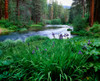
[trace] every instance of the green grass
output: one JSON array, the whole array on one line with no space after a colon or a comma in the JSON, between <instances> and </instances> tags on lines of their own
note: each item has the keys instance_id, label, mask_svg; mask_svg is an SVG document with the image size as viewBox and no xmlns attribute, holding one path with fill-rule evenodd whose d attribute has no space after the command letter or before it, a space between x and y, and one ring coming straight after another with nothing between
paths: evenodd
<instances>
[{"instance_id":1,"label":"green grass","mask_svg":"<svg viewBox=\"0 0 100 81\"><path fill-rule=\"evenodd\" d=\"M1 28L0 26L1 33L0 31L0 35L1 35L7 34L15 31L11 30L10 30L6 28Z\"/></svg>"},{"instance_id":2,"label":"green grass","mask_svg":"<svg viewBox=\"0 0 100 81\"><path fill-rule=\"evenodd\" d=\"M34 24L30 22L30 23L25 24L17 21L18 22L11 22L8 20L3 19L1 20L0 21L0 30L2 27L2 32L0 32L0 34L9 34L9 33L17 31L18 32L25 32L31 30L37 31L40 30L45 29L43 28L44 24L41 22L37 24Z\"/></svg>"},{"instance_id":3,"label":"green grass","mask_svg":"<svg viewBox=\"0 0 100 81\"><path fill-rule=\"evenodd\" d=\"M0 28L2 31L0 33L1 35L5 34L9 34L9 33L17 31L20 32L25 32L31 30L37 31L38 30L42 30L43 28L43 26L38 24L34 24L32 25L27 28L19 28L16 26L11 26L8 28L3 27L5 26L0 25L1 27ZM15 27L17 28L14 28Z\"/></svg>"},{"instance_id":4,"label":"green grass","mask_svg":"<svg viewBox=\"0 0 100 81\"><path fill-rule=\"evenodd\" d=\"M29 28L29 30L42 30L43 28L43 26L38 24L32 24Z\"/></svg>"},{"instance_id":5,"label":"green grass","mask_svg":"<svg viewBox=\"0 0 100 81\"><path fill-rule=\"evenodd\" d=\"M0 63L0 80L6 79L4 80L6 81L10 80L11 81L18 81L16 80L25 81L78 81L76 80L85 81L96 81L100 80L98 72L99 74L100 70L100 38L95 38L81 37L77 37L70 39L58 40L60 39L51 39L53 40L43 37L36 36L34 37L27 38L25 42L18 41L14 41L8 40L0 43L0 58L1 56ZM79 55L79 51L83 52L81 53ZM90 43L88 46L88 42L90 41ZM84 47L85 45L86 47L86 48Z\"/></svg>"}]
</instances>

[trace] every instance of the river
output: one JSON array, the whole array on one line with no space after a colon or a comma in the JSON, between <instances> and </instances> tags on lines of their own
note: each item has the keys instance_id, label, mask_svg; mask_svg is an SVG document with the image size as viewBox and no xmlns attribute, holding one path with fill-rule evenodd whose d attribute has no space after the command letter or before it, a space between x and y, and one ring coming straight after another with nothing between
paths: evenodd
<instances>
[{"instance_id":1,"label":"river","mask_svg":"<svg viewBox=\"0 0 100 81\"><path fill-rule=\"evenodd\" d=\"M72 38L74 36L70 34L72 33L71 32L66 30L69 29L69 28L73 30L73 27L66 25L46 25L45 27L47 28L45 30L35 31L30 31L22 33L16 32L11 33L7 35L1 35L0 37L0 41L3 41L8 39L13 40L19 40L17 39L24 41L27 37L34 36L38 35L43 36L49 37L50 39L54 38L52 35L53 32L55 34L55 38L57 38L58 39L60 34L68 34L69 35L68 38Z\"/></svg>"}]
</instances>

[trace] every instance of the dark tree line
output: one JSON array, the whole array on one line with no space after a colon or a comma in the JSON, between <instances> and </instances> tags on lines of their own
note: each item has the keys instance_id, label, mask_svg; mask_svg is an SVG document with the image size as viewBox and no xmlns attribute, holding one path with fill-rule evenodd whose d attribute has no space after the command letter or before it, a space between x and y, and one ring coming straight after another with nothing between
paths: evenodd
<instances>
[{"instance_id":1,"label":"dark tree line","mask_svg":"<svg viewBox=\"0 0 100 81\"><path fill-rule=\"evenodd\" d=\"M98 0L74 0L74 4L73 2L70 13L70 18L69 22L71 22L72 24L73 19L78 15L82 16L84 18L85 13L86 14L87 14L91 15L89 17L89 21L88 21L90 24L91 27L95 21L96 23L96 21L100 23L100 1Z\"/></svg>"},{"instance_id":2,"label":"dark tree line","mask_svg":"<svg viewBox=\"0 0 100 81\"><path fill-rule=\"evenodd\" d=\"M58 5L58 2L54 0L52 0L51 4L47 4L47 0L0 0L0 19L2 18L9 19L9 20L14 22L16 21L20 21L24 23L25 22L31 21L31 20L35 22L33 23L36 23L37 25L37 23L45 20L60 19L64 22L62 23L66 23L68 21L69 15L68 17L69 10L64 8L63 7L62 5Z\"/></svg>"},{"instance_id":3,"label":"dark tree line","mask_svg":"<svg viewBox=\"0 0 100 81\"><path fill-rule=\"evenodd\" d=\"M34 22L38 23L40 20L42 16L43 14L44 16L45 10L44 8L43 8L45 4L47 4L46 0L0 0L0 19L3 18L13 20L27 20L28 21L32 19Z\"/></svg>"}]
</instances>

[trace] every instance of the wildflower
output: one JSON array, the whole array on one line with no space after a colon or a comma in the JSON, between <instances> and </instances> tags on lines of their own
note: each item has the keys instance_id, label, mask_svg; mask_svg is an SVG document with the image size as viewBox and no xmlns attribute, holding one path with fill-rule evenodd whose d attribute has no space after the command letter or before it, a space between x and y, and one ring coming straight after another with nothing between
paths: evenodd
<instances>
[{"instance_id":1,"label":"wildflower","mask_svg":"<svg viewBox=\"0 0 100 81\"><path fill-rule=\"evenodd\" d=\"M64 38L65 37L68 35L64 34Z\"/></svg>"},{"instance_id":2,"label":"wildflower","mask_svg":"<svg viewBox=\"0 0 100 81\"><path fill-rule=\"evenodd\" d=\"M69 34L65 35L68 36L69 36Z\"/></svg>"},{"instance_id":3,"label":"wildflower","mask_svg":"<svg viewBox=\"0 0 100 81\"><path fill-rule=\"evenodd\" d=\"M47 49L44 50L47 51Z\"/></svg>"},{"instance_id":4,"label":"wildflower","mask_svg":"<svg viewBox=\"0 0 100 81\"><path fill-rule=\"evenodd\" d=\"M39 49L37 45L36 47L37 51Z\"/></svg>"},{"instance_id":5,"label":"wildflower","mask_svg":"<svg viewBox=\"0 0 100 81\"><path fill-rule=\"evenodd\" d=\"M67 36L68 38L69 34L64 34L64 38L65 37Z\"/></svg>"},{"instance_id":6,"label":"wildflower","mask_svg":"<svg viewBox=\"0 0 100 81\"><path fill-rule=\"evenodd\" d=\"M90 40L87 41L90 42Z\"/></svg>"},{"instance_id":7,"label":"wildflower","mask_svg":"<svg viewBox=\"0 0 100 81\"><path fill-rule=\"evenodd\" d=\"M78 54L82 54L82 52L80 50Z\"/></svg>"},{"instance_id":8,"label":"wildflower","mask_svg":"<svg viewBox=\"0 0 100 81\"><path fill-rule=\"evenodd\" d=\"M63 35L61 34L60 33L59 39L63 39Z\"/></svg>"},{"instance_id":9,"label":"wildflower","mask_svg":"<svg viewBox=\"0 0 100 81\"><path fill-rule=\"evenodd\" d=\"M90 45L92 43L88 41L88 45Z\"/></svg>"},{"instance_id":10,"label":"wildflower","mask_svg":"<svg viewBox=\"0 0 100 81\"><path fill-rule=\"evenodd\" d=\"M87 44L90 45L91 43L89 39Z\"/></svg>"},{"instance_id":11,"label":"wildflower","mask_svg":"<svg viewBox=\"0 0 100 81\"><path fill-rule=\"evenodd\" d=\"M33 50L32 53L33 55L35 52L35 50Z\"/></svg>"},{"instance_id":12,"label":"wildflower","mask_svg":"<svg viewBox=\"0 0 100 81\"><path fill-rule=\"evenodd\" d=\"M87 49L86 45L85 47L84 45L82 49Z\"/></svg>"},{"instance_id":13,"label":"wildflower","mask_svg":"<svg viewBox=\"0 0 100 81\"><path fill-rule=\"evenodd\" d=\"M52 31L52 35L55 39L55 35Z\"/></svg>"}]
</instances>

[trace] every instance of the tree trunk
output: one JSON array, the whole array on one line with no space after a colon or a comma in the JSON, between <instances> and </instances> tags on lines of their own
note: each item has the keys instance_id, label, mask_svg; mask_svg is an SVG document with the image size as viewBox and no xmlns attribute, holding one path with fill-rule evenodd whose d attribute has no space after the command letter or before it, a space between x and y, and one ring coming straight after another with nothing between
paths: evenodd
<instances>
[{"instance_id":1,"label":"tree trunk","mask_svg":"<svg viewBox=\"0 0 100 81\"><path fill-rule=\"evenodd\" d=\"M19 0L17 0L17 4L16 7L17 13L16 14L18 20L19 15L20 17L19 6Z\"/></svg>"},{"instance_id":2,"label":"tree trunk","mask_svg":"<svg viewBox=\"0 0 100 81\"><path fill-rule=\"evenodd\" d=\"M36 25L38 23L37 16L36 17Z\"/></svg>"},{"instance_id":3,"label":"tree trunk","mask_svg":"<svg viewBox=\"0 0 100 81\"><path fill-rule=\"evenodd\" d=\"M0 21L2 17L1 8L2 10L1 5L1 0L0 1Z\"/></svg>"},{"instance_id":4,"label":"tree trunk","mask_svg":"<svg viewBox=\"0 0 100 81\"><path fill-rule=\"evenodd\" d=\"M91 0L91 5L90 9L91 7L90 12L90 25L92 28L94 21L94 0Z\"/></svg>"},{"instance_id":5,"label":"tree trunk","mask_svg":"<svg viewBox=\"0 0 100 81\"><path fill-rule=\"evenodd\" d=\"M95 8L94 15L95 17L94 18L95 23L96 21L100 23L100 1L99 0L95 0Z\"/></svg>"},{"instance_id":6,"label":"tree trunk","mask_svg":"<svg viewBox=\"0 0 100 81\"><path fill-rule=\"evenodd\" d=\"M8 0L5 0L5 19L8 19Z\"/></svg>"},{"instance_id":7,"label":"tree trunk","mask_svg":"<svg viewBox=\"0 0 100 81\"><path fill-rule=\"evenodd\" d=\"M84 0L82 0L83 12L82 18L83 17L84 19L85 11L85 5Z\"/></svg>"},{"instance_id":8,"label":"tree trunk","mask_svg":"<svg viewBox=\"0 0 100 81\"><path fill-rule=\"evenodd\" d=\"M53 17L53 6L51 4L51 13L50 18L52 21Z\"/></svg>"}]
</instances>

